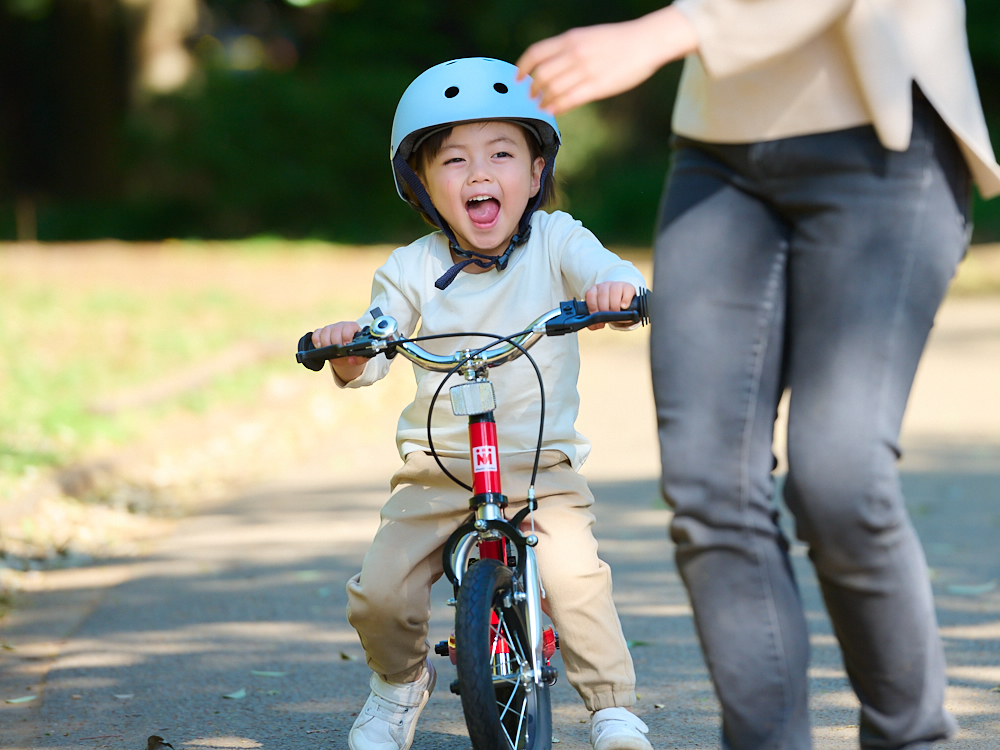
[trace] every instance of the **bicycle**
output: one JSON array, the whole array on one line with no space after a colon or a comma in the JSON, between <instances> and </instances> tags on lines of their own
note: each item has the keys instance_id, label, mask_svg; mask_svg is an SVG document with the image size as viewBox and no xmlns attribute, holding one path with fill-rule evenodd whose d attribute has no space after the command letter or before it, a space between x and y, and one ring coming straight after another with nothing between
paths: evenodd
<instances>
[{"instance_id":1,"label":"bicycle","mask_svg":"<svg viewBox=\"0 0 1000 750\"><path fill-rule=\"evenodd\" d=\"M321 371L327 360L350 356L373 357L383 353L388 359L400 354L424 369L446 373L430 401L427 426L429 450L446 475L473 494L469 502L475 518L457 529L444 544L443 570L455 589L449 604L456 608L455 632L449 640L436 644L435 653L452 658L458 677L451 690L459 695L474 750L549 750L551 746L551 713L549 689L559 675L550 662L559 642L553 628L543 628L541 582L533 549L539 541L534 533L522 534L520 526L537 509L534 490L544 427L545 398L541 374L528 350L544 337L565 335L597 323L648 323L647 292L643 292L623 311L590 313L583 301L571 300L537 318L527 329L508 336L469 332L410 338L399 337L396 321L375 308L371 325L360 330L348 345L313 348L311 331L300 339L296 360L311 370ZM487 371L525 355L534 367L541 391L541 414L533 470L524 508L508 520L503 513L509 502L502 493L495 418L496 398ZM449 389L453 414L468 417L473 483L471 487L450 474L434 450L431 420L435 403L449 377L459 372L467 381ZM495 340L479 349L462 349L450 355L435 355L420 347L417 342L459 336L480 336Z\"/></svg>"}]
</instances>

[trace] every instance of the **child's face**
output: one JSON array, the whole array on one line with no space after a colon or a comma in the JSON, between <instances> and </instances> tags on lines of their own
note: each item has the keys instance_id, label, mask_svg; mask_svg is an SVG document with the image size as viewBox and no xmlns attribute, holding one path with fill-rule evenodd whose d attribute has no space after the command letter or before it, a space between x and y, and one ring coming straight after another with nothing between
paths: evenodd
<instances>
[{"instance_id":1,"label":"child's face","mask_svg":"<svg viewBox=\"0 0 1000 750\"><path fill-rule=\"evenodd\" d=\"M420 175L437 210L453 230L462 249L498 256L506 249L530 198L538 193L544 161L541 157L532 158L526 138L527 134L520 126L507 122L489 121L455 126L443 143L440 152L424 165Z\"/></svg>"}]
</instances>

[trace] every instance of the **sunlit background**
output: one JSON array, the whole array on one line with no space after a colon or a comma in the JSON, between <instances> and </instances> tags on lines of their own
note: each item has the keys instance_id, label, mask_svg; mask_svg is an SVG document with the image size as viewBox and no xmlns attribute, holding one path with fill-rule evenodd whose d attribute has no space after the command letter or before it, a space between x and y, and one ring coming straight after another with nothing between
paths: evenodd
<instances>
[{"instance_id":1,"label":"sunlit background","mask_svg":"<svg viewBox=\"0 0 1000 750\"><path fill-rule=\"evenodd\" d=\"M428 229L395 194L387 155L393 110L406 85L425 68L452 58L481 54L513 61L530 43L568 27L630 18L659 7L658 0L325 0L0 0L0 656L1 746L76 749L76 738L138 748L154 728L179 747L260 747L255 739L311 724L307 745L342 738L367 690L367 671L356 639L343 620L343 584L360 563L398 457L393 440L396 418L414 390L408 364L399 360L379 386L345 393L293 362L294 344L305 330L359 315L367 305L372 274L396 244L409 243ZM975 239L937 319L904 425L902 479L911 516L925 547L949 663L949 705L963 723L957 750L994 747L1000 730L998 648L1000 641L1000 388L1000 202L975 201ZM645 331L581 333L580 429L595 445L584 471L596 492L600 548L615 570L615 594L643 684L641 711L658 743L684 729L690 747L717 746L717 709L664 530L670 513L656 491L659 467ZM558 202L650 278L652 226L669 160L669 122L681 65L675 63L629 94L560 117L565 143L558 162ZM792 548L813 635L812 706L818 750L856 748L856 708L803 545ZM968 32L980 93L996 147L1000 147L1000 1L968 0ZM423 721L438 747L467 747L455 696L439 688ZM588 747L586 716L563 681L555 708L564 749ZM435 598L435 637L451 625L445 592ZM781 417L776 431L777 481L786 469ZM146 721L178 707L170 732ZM525 299L522 325L543 313ZM246 692L245 703L221 698Z\"/></svg>"},{"instance_id":2,"label":"sunlit background","mask_svg":"<svg viewBox=\"0 0 1000 750\"><path fill-rule=\"evenodd\" d=\"M516 2L490 3L336 0L325 2L244 0L4 0L0 14L0 64L4 105L0 117L0 238L50 241L87 239L238 238L263 235L353 242L399 241L411 238L422 225L395 197L388 164L389 131L395 105L409 81L428 66L457 57L480 54L513 61L530 42L574 24L623 19L656 7L657 2ZM609 241L647 244L668 158L669 119L679 67L674 65L636 93L574 113L562 121L567 146L560 157L561 203Z\"/></svg>"},{"instance_id":3,"label":"sunlit background","mask_svg":"<svg viewBox=\"0 0 1000 750\"><path fill-rule=\"evenodd\" d=\"M351 242L395 242L410 239L421 225L394 195L387 159L390 122L399 95L416 74L436 63L460 56L485 55L512 61L532 42L573 25L622 20L659 7L657 0L565 0L476 3L442 0L4 0L0 4L0 239L78 240L87 239L239 238L263 235ZM679 65L672 65L634 92L575 112L562 120L566 146L559 162L560 202L607 242L646 245L669 156L667 138ZM1000 6L993 0L967 1L970 44L982 98L995 140L1000 133ZM1000 239L1000 206L976 203L977 241Z\"/></svg>"}]
</instances>

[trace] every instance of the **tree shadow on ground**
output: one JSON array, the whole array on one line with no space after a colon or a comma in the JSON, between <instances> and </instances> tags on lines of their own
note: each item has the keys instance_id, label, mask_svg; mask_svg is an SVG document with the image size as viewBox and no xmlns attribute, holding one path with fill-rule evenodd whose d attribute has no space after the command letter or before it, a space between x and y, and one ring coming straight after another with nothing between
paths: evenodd
<instances>
[{"instance_id":1,"label":"tree shadow on ground","mask_svg":"<svg viewBox=\"0 0 1000 750\"><path fill-rule=\"evenodd\" d=\"M41 699L22 706L6 706L0 746L29 748L140 747L148 734L161 734L179 748L341 746L368 692L368 670L356 635L346 622L344 584L357 570L377 525L383 485L271 487L247 494L202 516L187 519L159 553L134 564L130 580L106 589L81 583L72 591L96 596L95 607L58 649L57 657L29 649L4 656L7 677L35 686L46 671ZM717 747L718 706L701 657L685 593L673 565L673 548L665 532L670 516L654 481L593 482L601 554L614 569L616 599L639 677L639 712L650 727L654 746ZM1000 472L905 472L902 478L913 520L928 553L953 684L949 699L968 739L991 736L1000 721L1000 706L990 689L1000 680L1000 593L988 583L1000 579L1000 564L994 542L1000 521ZM796 544L794 558L813 641L812 706L818 748L849 747L823 733L852 738L857 714L805 548ZM447 691L455 672L447 660L438 659L439 685L421 720L419 747L468 747L459 699ZM572 688L562 678L553 691L554 726L563 750L588 747L588 715ZM433 590L430 641L446 638L452 626L446 581ZM26 626L42 634L55 607L40 611Z\"/></svg>"}]
</instances>

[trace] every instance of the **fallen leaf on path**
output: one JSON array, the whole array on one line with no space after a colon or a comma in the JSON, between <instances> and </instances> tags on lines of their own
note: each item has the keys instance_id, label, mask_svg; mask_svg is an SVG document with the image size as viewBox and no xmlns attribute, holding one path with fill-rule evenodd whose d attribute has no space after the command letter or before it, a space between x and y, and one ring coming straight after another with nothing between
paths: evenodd
<instances>
[{"instance_id":1,"label":"fallen leaf on path","mask_svg":"<svg viewBox=\"0 0 1000 750\"><path fill-rule=\"evenodd\" d=\"M331 730L323 729L319 729L315 730L307 730L306 733L307 734L323 733L327 733Z\"/></svg>"},{"instance_id":2,"label":"fallen leaf on path","mask_svg":"<svg viewBox=\"0 0 1000 750\"><path fill-rule=\"evenodd\" d=\"M24 696L16 698L11 699L7 699L5 702L9 704L22 704L30 702L35 700L37 696L32 695L30 696Z\"/></svg>"},{"instance_id":3,"label":"fallen leaf on path","mask_svg":"<svg viewBox=\"0 0 1000 750\"><path fill-rule=\"evenodd\" d=\"M84 697L83 696L82 694L74 694L69 697L74 700L80 700Z\"/></svg>"},{"instance_id":4,"label":"fallen leaf on path","mask_svg":"<svg viewBox=\"0 0 1000 750\"><path fill-rule=\"evenodd\" d=\"M661 709L665 707L665 704L661 703L655 703L654 706L654 708Z\"/></svg>"},{"instance_id":5,"label":"fallen leaf on path","mask_svg":"<svg viewBox=\"0 0 1000 750\"><path fill-rule=\"evenodd\" d=\"M114 697L118 699L123 700L130 699L134 697L134 694L130 693L131 694L114 694Z\"/></svg>"},{"instance_id":6,"label":"fallen leaf on path","mask_svg":"<svg viewBox=\"0 0 1000 750\"><path fill-rule=\"evenodd\" d=\"M245 698L247 693L245 688L242 688L230 694L224 694L222 697L225 699L239 700Z\"/></svg>"},{"instance_id":7,"label":"fallen leaf on path","mask_svg":"<svg viewBox=\"0 0 1000 750\"><path fill-rule=\"evenodd\" d=\"M339 652L341 660L350 661L356 661L357 657L342 651Z\"/></svg>"},{"instance_id":8,"label":"fallen leaf on path","mask_svg":"<svg viewBox=\"0 0 1000 750\"><path fill-rule=\"evenodd\" d=\"M630 648L642 647L654 645L650 642L641 640L629 640L626 645Z\"/></svg>"},{"instance_id":9,"label":"fallen leaf on path","mask_svg":"<svg viewBox=\"0 0 1000 750\"><path fill-rule=\"evenodd\" d=\"M288 674L285 672L265 671L251 670L251 674L258 676L267 677L282 677Z\"/></svg>"},{"instance_id":10,"label":"fallen leaf on path","mask_svg":"<svg viewBox=\"0 0 1000 750\"><path fill-rule=\"evenodd\" d=\"M269 690L264 692L265 695L279 695L281 691L277 690Z\"/></svg>"},{"instance_id":11,"label":"fallen leaf on path","mask_svg":"<svg viewBox=\"0 0 1000 750\"><path fill-rule=\"evenodd\" d=\"M952 584L947 586L946 590L948 594L963 596L976 596L993 591L997 586L997 581L993 580L982 584L962 585Z\"/></svg>"},{"instance_id":12,"label":"fallen leaf on path","mask_svg":"<svg viewBox=\"0 0 1000 750\"><path fill-rule=\"evenodd\" d=\"M0 646L3 650L13 651L17 648L7 643L2 643Z\"/></svg>"},{"instance_id":13,"label":"fallen leaf on path","mask_svg":"<svg viewBox=\"0 0 1000 750\"><path fill-rule=\"evenodd\" d=\"M996 687L991 688L990 692L996 692L1000 693L1000 685L994 686Z\"/></svg>"}]
</instances>

